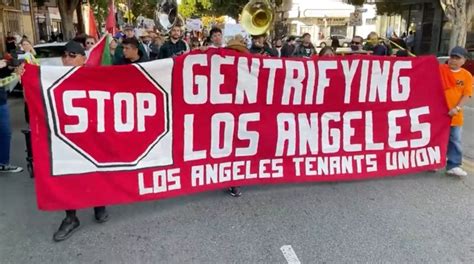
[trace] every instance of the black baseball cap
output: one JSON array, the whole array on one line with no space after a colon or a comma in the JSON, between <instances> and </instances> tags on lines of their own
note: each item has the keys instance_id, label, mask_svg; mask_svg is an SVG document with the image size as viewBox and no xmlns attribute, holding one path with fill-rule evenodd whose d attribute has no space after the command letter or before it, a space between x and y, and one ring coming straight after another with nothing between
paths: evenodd
<instances>
[{"instance_id":1,"label":"black baseball cap","mask_svg":"<svg viewBox=\"0 0 474 264\"><path fill-rule=\"evenodd\" d=\"M68 52L78 54L85 56L85 50L83 46L80 43L73 40L72 40L68 42L65 47L65 51Z\"/></svg>"}]
</instances>

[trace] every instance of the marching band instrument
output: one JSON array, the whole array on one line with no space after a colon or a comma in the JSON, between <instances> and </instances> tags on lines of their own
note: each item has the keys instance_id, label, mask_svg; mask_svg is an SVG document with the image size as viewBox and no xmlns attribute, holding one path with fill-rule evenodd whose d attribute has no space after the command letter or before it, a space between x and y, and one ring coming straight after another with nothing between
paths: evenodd
<instances>
[{"instance_id":1,"label":"marching band instrument","mask_svg":"<svg viewBox=\"0 0 474 264\"><path fill-rule=\"evenodd\" d=\"M273 23L274 19L274 11L269 1L267 0L252 0L245 5L241 14L241 23L244 29L251 35L261 35L265 33L269 30Z\"/></svg>"},{"instance_id":2,"label":"marching band instrument","mask_svg":"<svg viewBox=\"0 0 474 264\"><path fill-rule=\"evenodd\" d=\"M178 12L178 7L177 0L162 0L157 3L155 13L155 23L161 27L163 33L168 33L174 25L183 26L184 20Z\"/></svg>"}]
</instances>

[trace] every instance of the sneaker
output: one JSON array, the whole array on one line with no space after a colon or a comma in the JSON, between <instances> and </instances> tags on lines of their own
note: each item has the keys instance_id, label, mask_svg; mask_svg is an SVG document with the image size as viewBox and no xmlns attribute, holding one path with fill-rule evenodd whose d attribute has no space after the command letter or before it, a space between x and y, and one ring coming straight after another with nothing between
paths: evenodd
<instances>
[{"instance_id":1,"label":"sneaker","mask_svg":"<svg viewBox=\"0 0 474 264\"><path fill-rule=\"evenodd\" d=\"M22 172L23 170L23 168L17 166L9 165L0 165L0 173L15 173Z\"/></svg>"},{"instance_id":2,"label":"sneaker","mask_svg":"<svg viewBox=\"0 0 474 264\"><path fill-rule=\"evenodd\" d=\"M58 230L55 232L53 236L53 240L57 242L62 241L70 237L73 233L75 231L79 228L80 224L79 220L77 217L71 218L66 217L62 222Z\"/></svg>"},{"instance_id":3,"label":"sneaker","mask_svg":"<svg viewBox=\"0 0 474 264\"><path fill-rule=\"evenodd\" d=\"M445 172L447 173L447 174L456 176L463 177L468 175L466 171L465 171L460 167L456 167L451 169Z\"/></svg>"},{"instance_id":4,"label":"sneaker","mask_svg":"<svg viewBox=\"0 0 474 264\"><path fill-rule=\"evenodd\" d=\"M235 197L239 197L241 196L241 192L240 187L230 187L227 191L231 196Z\"/></svg>"}]
</instances>

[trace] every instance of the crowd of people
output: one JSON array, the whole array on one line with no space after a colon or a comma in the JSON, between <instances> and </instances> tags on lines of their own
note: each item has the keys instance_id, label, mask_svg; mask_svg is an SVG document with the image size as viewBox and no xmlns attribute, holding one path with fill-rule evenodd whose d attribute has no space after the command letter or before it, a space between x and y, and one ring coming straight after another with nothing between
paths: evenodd
<instances>
[{"instance_id":1,"label":"crowd of people","mask_svg":"<svg viewBox=\"0 0 474 264\"><path fill-rule=\"evenodd\" d=\"M152 60L170 58L184 54L194 50L203 50L218 48L227 48L243 53L274 57L294 57L311 58L315 56L335 56L338 48L336 44L322 48L318 52L316 48L311 42L311 34L305 33L300 40L292 37L270 41L267 35L253 36L250 44L242 35L236 35L225 43L222 30L218 28L211 29L208 36L203 40L184 35L180 26L173 26L169 33L169 38L165 41L162 36L154 32L138 31L132 27L126 27L120 32L116 34L110 44L111 58L114 65L119 65L146 62ZM463 107L472 95L472 75L460 67L465 63L468 53L463 47L456 47L450 53L450 57L446 66L442 67L443 84L450 109L448 114L453 118L447 156L448 160L446 169L448 174L463 176L468 174L461 168L462 156L460 129L462 125ZM0 71L1 75L0 90L0 172L19 172L23 170L18 166L11 165L10 158L11 130L7 102L7 88L17 82L22 72L22 68L0 61ZM67 43L61 58L64 66L83 66L91 49L96 43L96 38L84 35L80 35ZM392 55L390 45L380 39L376 33L370 33L365 43L363 37L355 36L351 42L350 49L355 53L362 51L376 55ZM66 210L66 216L53 236L54 241L61 241L67 239L81 225L76 215L76 209ZM24 61L28 63L39 65L39 61L35 57L35 52L31 42L25 37L20 43ZM99 223L107 221L110 217L105 206L94 207L95 220ZM230 195L238 198L241 194L241 188L236 186L227 190ZM408 56L408 52L398 52L395 56ZM16 50L16 46L10 45L11 50Z\"/></svg>"},{"instance_id":2,"label":"crowd of people","mask_svg":"<svg viewBox=\"0 0 474 264\"><path fill-rule=\"evenodd\" d=\"M162 35L152 31L139 30L129 26L125 26L120 32L114 35L110 47L113 64L120 64L123 56L123 51L122 42L129 38L137 39L139 52L142 61L146 61L174 57L195 50L205 50L209 48L221 48L226 47L222 30L216 27L211 29L208 33L196 35L192 32L183 32L181 27L177 26L172 28L169 32L167 41ZM250 53L264 56L279 57L298 57L311 58L315 56L333 56L337 54L341 46L335 37L330 46L322 47L319 51L311 41L311 35L305 32L300 39L293 36L288 36L284 38L277 38L270 40L268 35L264 34L250 37L251 39L241 38ZM366 39L360 36L354 36L349 46L350 52L345 51L344 54L356 53L377 55L382 56L394 56L407 57L412 50L407 44L406 39L398 38L394 33L390 39L382 40L374 31L368 35Z\"/></svg>"}]
</instances>

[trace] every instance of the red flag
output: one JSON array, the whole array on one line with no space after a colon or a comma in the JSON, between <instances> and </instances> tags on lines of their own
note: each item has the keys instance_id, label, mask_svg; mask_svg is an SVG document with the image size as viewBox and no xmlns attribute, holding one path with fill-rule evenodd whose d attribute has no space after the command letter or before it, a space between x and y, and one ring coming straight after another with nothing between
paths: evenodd
<instances>
[{"instance_id":1,"label":"red flag","mask_svg":"<svg viewBox=\"0 0 474 264\"><path fill-rule=\"evenodd\" d=\"M115 35L116 31L115 9L114 6L114 0L109 0L108 13L108 15L106 21L106 28L107 32L113 35Z\"/></svg>"},{"instance_id":2,"label":"red flag","mask_svg":"<svg viewBox=\"0 0 474 264\"><path fill-rule=\"evenodd\" d=\"M109 48L110 43L109 34L105 34L92 48L86 62L86 66L112 65L112 58L110 52L110 46Z\"/></svg>"},{"instance_id":3,"label":"red flag","mask_svg":"<svg viewBox=\"0 0 474 264\"><path fill-rule=\"evenodd\" d=\"M97 26L95 18L93 11L93 10L89 4L89 32L88 34L93 37L97 39L99 37L99 33L97 29Z\"/></svg>"}]
</instances>

